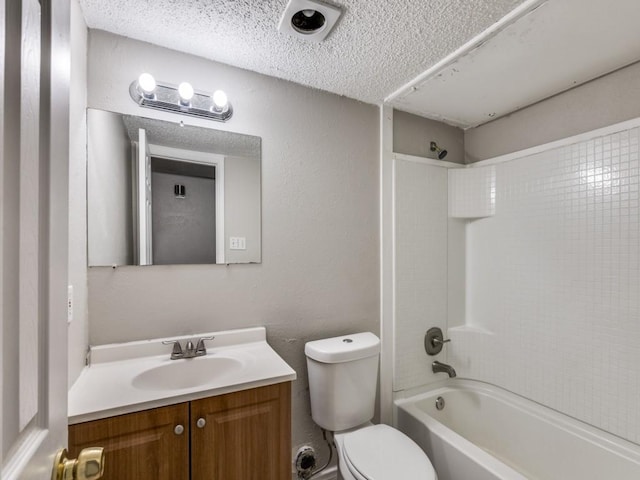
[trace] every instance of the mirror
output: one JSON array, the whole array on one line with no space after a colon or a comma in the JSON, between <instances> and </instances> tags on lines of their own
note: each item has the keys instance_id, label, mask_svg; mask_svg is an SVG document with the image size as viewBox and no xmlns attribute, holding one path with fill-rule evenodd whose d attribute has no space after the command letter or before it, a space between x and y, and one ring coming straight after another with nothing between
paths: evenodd
<instances>
[{"instance_id":1,"label":"mirror","mask_svg":"<svg viewBox=\"0 0 640 480\"><path fill-rule=\"evenodd\" d=\"M259 137L92 109L88 109L87 220L89 266L172 264L204 264L261 263L261 141Z\"/></svg>"}]
</instances>

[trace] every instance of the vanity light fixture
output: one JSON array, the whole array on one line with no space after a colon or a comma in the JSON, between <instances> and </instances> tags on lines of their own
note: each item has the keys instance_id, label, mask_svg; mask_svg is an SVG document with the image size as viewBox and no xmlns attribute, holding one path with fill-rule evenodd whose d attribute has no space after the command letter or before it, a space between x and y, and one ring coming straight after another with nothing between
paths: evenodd
<instances>
[{"instance_id":1,"label":"vanity light fixture","mask_svg":"<svg viewBox=\"0 0 640 480\"><path fill-rule=\"evenodd\" d=\"M213 95L214 110L220 112L224 111L224 109L228 107L228 100L227 96L225 92L221 90L216 90Z\"/></svg>"},{"instance_id":2,"label":"vanity light fixture","mask_svg":"<svg viewBox=\"0 0 640 480\"><path fill-rule=\"evenodd\" d=\"M138 79L138 85L143 95L148 98L154 98L154 91L156 87L156 82L154 78L151 74L147 73L142 73Z\"/></svg>"},{"instance_id":3,"label":"vanity light fixture","mask_svg":"<svg viewBox=\"0 0 640 480\"><path fill-rule=\"evenodd\" d=\"M195 93L193 88L191 84L187 82L181 82L178 87L178 93L180 97L181 103L182 105L189 106L193 97Z\"/></svg>"},{"instance_id":4,"label":"vanity light fixture","mask_svg":"<svg viewBox=\"0 0 640 480\"><path fill-rule=\"evenodd\" d=\"M195 90L189 82L183 82L177 86L162 82L157 82L150 73L142 73L139 78L130 85L129 92L132 99L140 106L189 115L225 122L231 118L233 114L232 106L228 101L227 95L220 89L211 94Z\"/></svg>"}]
</instances>

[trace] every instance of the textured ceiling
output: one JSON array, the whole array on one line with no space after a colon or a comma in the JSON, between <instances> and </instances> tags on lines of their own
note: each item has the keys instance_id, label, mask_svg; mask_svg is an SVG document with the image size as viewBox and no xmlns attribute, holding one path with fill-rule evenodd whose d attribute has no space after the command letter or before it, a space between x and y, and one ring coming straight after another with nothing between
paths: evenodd
<instances>
[{"instance_id":1,"label":"textured ceiling","mask_svg":"<svg viewBox=\"0 0 640 480\"><path fill-rule=\"evenodd\" d=\"M457 52L455 57L444 61L385 100L396 108L464 128L472 128L594 79L640 60L640 31L637 27L640 11L640 0L547 0L528 1L510 14L504 25L493 25L496 33L489 37L477 38L467 45L464 53Z\"/></svg>"},{"instance_id":2,"label":"textured ceiling","mask_svg":"<svg viewBox=\"0 0 640 480\"><path fill-rule=\"evenodd\" d=\"M138 141L138 129L145 129L149 143L173 148L224 155L257 158L261 158L261 138L259 137L207 128L192 126L181 126L177 123L123 114L122 118L129 137L133 141Z\"/></svg>"},{"instance_id":3,"label":"textured ceiling","mask_svg":"<svg viewBox=\"0 0 640 480\"><path fill-rule=\"evenodd\" d=\"M344 13L326 40L320 43L312 43L278 32L277 25L288 0L80 0L88 26L211 59L220 62L372 103L377 103L452 52L520 4L524 0L342 0L329 2L341 7Z\"/></svg>"}]
</instances>

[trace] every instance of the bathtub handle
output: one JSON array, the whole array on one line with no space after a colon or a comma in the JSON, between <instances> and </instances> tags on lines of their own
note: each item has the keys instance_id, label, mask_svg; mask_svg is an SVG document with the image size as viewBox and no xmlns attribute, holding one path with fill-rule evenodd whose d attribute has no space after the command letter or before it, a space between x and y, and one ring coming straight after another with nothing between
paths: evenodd
<instances>
[{"instance_id":1,"label":"bathtub handle","mask_svg":"<svg viewBox=\"0 0 640 480\"><path fill-rule=\"evenodd\" d=\"M442 350L445 343L452 341L449 339L444 339L442 330L438 327L431 327L426 333L424 339L424 345L426 353L431 356L439 354Z\"/></svg>"}]
</instances>

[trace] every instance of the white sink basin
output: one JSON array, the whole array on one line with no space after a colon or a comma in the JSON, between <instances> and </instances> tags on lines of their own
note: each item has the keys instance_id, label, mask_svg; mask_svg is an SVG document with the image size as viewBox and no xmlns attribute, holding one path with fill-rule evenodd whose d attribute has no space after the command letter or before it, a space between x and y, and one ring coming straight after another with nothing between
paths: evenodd
<instances>
[{"instance_id":1,"label":"white sink basin","mask_svg":"<svg viewBox=\"0 0 640 480\"><path fill-rule=\"evenodd\" d=\"M74 424L205 398L251 388L255 388L296 379L296 372L266 343L266 331L263 326L244 329L196 333L186 336L145 340L91 347L90 356L90 365L86 366L69 392L69 423ZM167 340L178 340L183 345L190 341L194 343L200 338L215 336L207 345L207 355L191 359L170 360L171 346L166 344Z\"/></svg>"},{"instance_id":2,"label":"white sink basin","mask_svg":"<svg viewBox=\"0 0 640 480\"><path fill-rule=\"evenodd\" d=\"M144 390L179 390L205 386L216 383L228 376L239 372L243 367L243 362L236 358L216 355L211 356L174 360L169 363L147 370L139 374L132 379L132 385L136 388Z\"/></svg>"}]
</instances>

